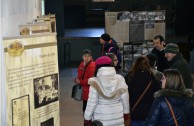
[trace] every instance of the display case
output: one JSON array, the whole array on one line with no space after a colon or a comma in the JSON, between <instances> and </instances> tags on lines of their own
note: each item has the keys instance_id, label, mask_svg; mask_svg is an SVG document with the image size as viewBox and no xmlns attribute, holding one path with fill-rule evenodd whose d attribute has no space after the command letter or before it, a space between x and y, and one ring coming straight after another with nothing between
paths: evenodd
<instances>
[{"instance_id":1,"label":"display case","mask_svg":"<svg viewBox=\"0 0 194 126\"><path fill-rule=\"evenodd\" d=\"M123 72L127 72L131 67L134 61L137 57L142 55L143 54L143 50L142 46L143 42L131 42L127 43L123 43Z\"/></svg>"},{"instance_id":2,"label":"display case","mask_svg":"<svg viewBox=\"0 0 194 126\"><path fill-rule=\"evenodd\" d=\"M134 41L126 43L123 43L123 52L122 50L123 54L123 72L127 72L131 67L134 61L138 56L145 55L151 52L151 51L154 47L152 40L143 40L141 41Z\"/></svg>"}]
</instances>

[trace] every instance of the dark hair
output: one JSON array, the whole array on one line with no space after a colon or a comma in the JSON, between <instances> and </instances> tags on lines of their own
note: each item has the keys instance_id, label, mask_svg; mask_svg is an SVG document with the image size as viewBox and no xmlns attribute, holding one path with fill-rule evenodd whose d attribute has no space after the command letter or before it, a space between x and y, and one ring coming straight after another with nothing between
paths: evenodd
<instances>
[{"instance_id":1,"label":"dark hair","mask_svg":"<svg viewBox=\"0 0 194 126\"><path fill-rule=\"evenodd\" d=\"M139 71L150 71L151 73L150 68L149 61L147 57L143 56L139 56L136 60L132 67L129 71L129 75L132 76L133 76Z\"/></svg>"},{"instance_id":2,"label":"dark hair","mask_svg":"<svg viewBox=\"0 0 194 126\"><path fill-rule=\"evenodd\" d=\"M91 51L88 49L84 49L82 55L83 55L87 54L92 55Z\"/></svg>"},{"instance_id":3,"label":"dark hair","mask_svg":"<svg viewBox=\"0 0 194 126\"><path fill-rule=\"evenodd\" d=\"M107 42L111 40L109 39L111 39L109 34L105 33L101 35L101 37L103 40Z\"/></svg>"},{"instance_id":4,"label":"dark hair","mask_svg":"<svg viewBox=\"0 0 194 126\"><path fill-rule=\"evenodd\" d=\"M180 90L184 90L185 88L184 81L183 81L181 73L177 70L175 69L168 69L164 70L164 75L166 79L166 82L165 89Z\"/></svg>"},{"instance_id":5,"label":"dark hair","mask_svg":"<svg viewBox=\"0 0 194 126\"><path fill-rule=\"evenodd\" d=\"M163 36L159 35L156 35L154 38L155 40L158 39L161 41L159 42L163 42L164 40Z\"/></svg>"},{"instance_id":6,"label":"dark hair","mask_svg":"<svg viewBox=\"0 0 194 126\"><path fill-rule=\"evenodd\" d=\"M111 58L112 62L111 64L114 68L114 57L117 55L113 53L106 53L105 55Z\"/></svg>"},{"instance_id":7,"label":"dark hair","mask_svg":"<svg viewBox=\"0 0 194 126\"><path fill-rule=\"evenodd\" d=\"M150 67L155 67L157 64L157 57L153 54L150 53L145 56L147 57L149 61Z\"/></svg>"},{"instance_id":8,"label":"dark hair","mask_svg":"<svg viewBox=\"0 0 194 126\"><path fill-rule=\"evenodd\" d=\"M93 120L91 124L89 125L92 126L103 126L102 122L98 120Z\"/></svg>"}]
</instances>

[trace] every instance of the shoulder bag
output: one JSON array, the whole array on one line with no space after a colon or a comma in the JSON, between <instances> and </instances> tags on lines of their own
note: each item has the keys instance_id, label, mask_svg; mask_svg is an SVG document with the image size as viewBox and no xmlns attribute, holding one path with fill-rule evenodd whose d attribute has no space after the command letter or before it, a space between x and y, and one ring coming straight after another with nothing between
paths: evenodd
<instances>
[{"instance_id":1,"label":"shoulder bag","mask_svg":"<svg viewBox=\"0 0 194 126\"><path fill-rule=\"evenodd\" d=\"M142 98L149 88L152 82L152 81L151 79L149 83L141 95L136 102L132 108L131 112L133 112L136 107L139 103Z\"/></svg>"},{"instance_id":2,"label":"shoulder bag","mask_svg":"<svg viewBox=\"0 0 194 126\"><path fill-rule=\"evenodd\" d=\"M82 94L83 94L82 90L82 86L79 84L75 84L72 89L72 93L71 97L75 99L76 100L81 101L82 99ZM85 66L83 75L82 76L82 81L84 79L85 73L86 68L87 68L91 61Z\"/></svg>"},{"instance_id":3,"label":"shoulder bag","mask_svg":"<svg viewBox=\"0 0 194 126\"><path fill-rule=\"evenodd\" d=\"M167 98L164 97L167 104L169 108L174 120L175 126L179 126L177 121L173 110L171 105L167 99Z\"/></svg>"}]
</instances>

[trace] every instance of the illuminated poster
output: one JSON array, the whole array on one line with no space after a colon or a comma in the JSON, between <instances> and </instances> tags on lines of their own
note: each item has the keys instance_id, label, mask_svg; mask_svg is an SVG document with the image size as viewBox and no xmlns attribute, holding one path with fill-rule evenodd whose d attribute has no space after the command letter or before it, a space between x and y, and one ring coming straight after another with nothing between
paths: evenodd
<instances>
[{"instance_id":1,"label":"illuminated poster","mask_svg":"<svg viewBox=\"0 0 194 126\"><path fill-rule=\"evenodd\" d=\"M7 120L8 126L43 126L48 124L48 126L60 126L59 113L59 90L58 60L57 47L56 34L51 33L49 34L44 34L27 36L23 36L8 38L4 38L4 46L6 74L6 102Z\"/></svg>"}]
</instances>

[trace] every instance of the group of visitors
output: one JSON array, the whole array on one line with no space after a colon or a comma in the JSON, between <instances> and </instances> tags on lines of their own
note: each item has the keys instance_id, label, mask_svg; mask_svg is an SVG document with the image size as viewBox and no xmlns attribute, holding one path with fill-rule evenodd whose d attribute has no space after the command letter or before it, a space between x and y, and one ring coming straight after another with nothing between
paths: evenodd
<instances>
[{"instance_id":1,"label":"group of visitors","mask_svg":"<svg viewBox=\"0 0 194 126\"><path fill-rule=\"evenodd\" d=\"M154 47L150 54L139 56L135 61L129 70L126 76L119 75L117 71L121 70L120 65L122 61L119 57L119 49L115 40L111 38L108 34L103 34L100 38L100 42L102 45L102 56L93 61L91 51L87 49L83 51L82 59L83 59L78 68L78 75L74 82L83 86L83 102L84 122L84 126L90 126L96 124L96 126L169 126L194 126L194 108L192 99L193 97L193 82L189 65L180 52L178 46L172 43L166 44L163 37L158 35L153 38Z\"/></svg>"}]
</instances>

